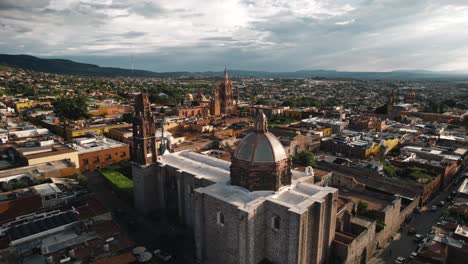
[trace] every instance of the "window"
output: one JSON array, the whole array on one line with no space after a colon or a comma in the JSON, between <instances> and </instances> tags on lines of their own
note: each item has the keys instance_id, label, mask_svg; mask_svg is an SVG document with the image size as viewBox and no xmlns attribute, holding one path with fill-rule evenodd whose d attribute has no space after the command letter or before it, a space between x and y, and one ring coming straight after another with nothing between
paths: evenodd
<instances>
[{"instance_id":1,"label":"window","mask_svg":"<svg viewBox=\"0 0 468 264\"><path fill-rule=\"evenodd\" d=\"M83 159L83 163L84 165L88 165L89 164L89 160L87 159Z\"/></svg>"},{"instance_id":2,"label":"window","mask_svg":"<svg viewBox=\"0 0 468 264\"><path fill-rule=\"evenodd\" d=\"M280 228L280 217L276 216L272 217L272 228L275 230L279 230Z\"/></svg>"},{"instance_id":3,"label":"window","mask_svg":"<svg viewBox=\"0 0 468 264\"><path fill-rule=\"evenodd\" d=\"M217 224L221 226L224 226L224 214L221 212L217 212Z\"/></svg>"}]
</instances>

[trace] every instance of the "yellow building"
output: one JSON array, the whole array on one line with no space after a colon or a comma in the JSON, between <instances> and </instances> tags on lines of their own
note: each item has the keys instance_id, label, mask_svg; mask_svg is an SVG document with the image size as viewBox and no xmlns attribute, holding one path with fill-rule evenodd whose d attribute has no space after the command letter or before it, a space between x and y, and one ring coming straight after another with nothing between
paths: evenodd
<instances>
[{"instance_id":1,"label":"yellow building","mask_svg":"<svg viewBox=\"0 0 468 264\"><path fill-rule=\"evenodd\" d=\"M51 103L47 101L42 102L30 101L25 101L23 102L19 102L15 103L15 108L17 112L20 112L26 109L34 107L38 105L44 105L51 106Z\"/></svg>"},{"instance_id":2,"label":"yellow building","mask_svg":"<svg viewBox=\"0 0 468 264\"><path fill-rule=\"evenodd\" d=\"M301 119L303 115L303 111L299 109L287 109L289 110L284 110L283 115L286 117L294 119Z\"/></svg>"},{"instance_id":3,"label":"yellow building","mask_svg":"<svg viewBox=\"0 0 468 264\"><path fill-rule=\"evenodd\" d=\"M117 128L126 127L129 125L125 123L121 123L123 124L112 124L99 126L91 127L87 127L75 129L67 129L67 133L69 137L70 138L74 138L86 136L88 134L94 134L101 135L109 132L110 129Z\"/></svg>"},{"instance_id":4,"label":"yellow building","mask_svg":"<svg viewBox=\"0 0 468 264\"><path fill-rule=\"evenodd\" d=\"M76 150L61 144L56 144L56 145L40 147L32 147L16 148L16 155L23 161L24 165L34 165L48 162L57 161L65 159L69 160L76 165L76 168L79 168L79 162L78 153Z\"/></svg>"}]
</instances>

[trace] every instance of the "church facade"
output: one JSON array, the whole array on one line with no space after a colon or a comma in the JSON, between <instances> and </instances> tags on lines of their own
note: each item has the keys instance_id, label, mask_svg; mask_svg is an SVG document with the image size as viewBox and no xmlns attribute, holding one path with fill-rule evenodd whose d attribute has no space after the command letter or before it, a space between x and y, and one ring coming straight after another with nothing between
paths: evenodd
<instances>
[{"instance_id":1,"label":"church facade","mask_svg":"<svg viewBox=\"0 0 468 264\"><path fill-rule=\"evenodd\" d=\"M313 177L310 173L292 171L290 167L291 162L279 140L267 130L267 120L262 112L257 117L255 131L245 137L230 162L197 153L186 151L159 155L152 166L134 166L134 187L136 208L146 213L156 210L176 216L180 223L188 226L192 230L196 245L196 258L202 263L250 263L255 264L265 260L274 263L326 263L329 258L331 245L335 234L337 189L317 186L310 183Z\"/></svg>"}]
</instances>

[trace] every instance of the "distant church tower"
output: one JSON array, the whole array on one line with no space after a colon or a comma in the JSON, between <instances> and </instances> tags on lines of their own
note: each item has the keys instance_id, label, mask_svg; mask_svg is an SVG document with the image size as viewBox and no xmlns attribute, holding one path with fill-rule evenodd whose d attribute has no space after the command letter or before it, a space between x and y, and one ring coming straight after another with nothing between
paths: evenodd
<instances>
[{"instance_id":1,"label":"distant church tower","mask_svg":"<svg viewBox=\"0 0 468 264\"><path fill-rule=\"evenodd\" d=\"M411 90L405 93L404 98L404 102L408 104L414 104L416 101L416 94L412 88Z\"/></svg>"},{"instance_id":2,"label":"distant church tower","mask_svg":"<svg viewBox=\"0 0 468 264\"><path fill-rule=\"evenodd\" d=\"M215 87L212 92L212 97L210 105L210 114L213 116L220 116L221 114L221 107L219 91L218 87Z\"/></svg>"},{"instance_id":3,"label":"distant church tower","mask_svg":"<svg viewBox=\"0 0 468 264\"><path fill-rule=\"evenodd\" d=\"M132 175L134 183L134 198L135 206L141 213L148 213L155 210L157 208L156 201L156 194L154 187L156 184L157 171L156 167L157 155L156 137L155 139L156 128L154 116L152 112L149 100L147 96L142 93L135 97L133 125L133 137L132 160Z\"/></svg>"},{"instance_id":4,"label":"distant church tower","mask_svg":"<svg viewBox=\"0 0 468 264\"><path fill-rule=\"evenodd\" d=\"M219 91L221 114L232 114L233 110L233 89L232 82L228 77L227 68L225 68L224 73L224 77L223 81L218 87Z\"/></svg>"},{"instance_id":5,"label":"distant church tower","mask_svg":"<svg viewBox=\"0 0 468 264\"><path fill-rule=\"evenodd\" d=\"M395 107L397 97L394 90L391 91L391 92L389 101L387 105L387 115L389 118L393 118L394 114L394 105Z\"/></svg>"}]
</instances>

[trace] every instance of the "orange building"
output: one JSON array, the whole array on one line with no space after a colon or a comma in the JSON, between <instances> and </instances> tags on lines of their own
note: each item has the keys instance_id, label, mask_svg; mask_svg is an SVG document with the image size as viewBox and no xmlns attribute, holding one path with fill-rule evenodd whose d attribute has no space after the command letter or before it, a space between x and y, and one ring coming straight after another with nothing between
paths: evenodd
<instances>
[{"instance_id":1,"label":"orange building","mask_svg":"<svg viewBox=\"0 0 468 264\"><path fill-rule=\"evenodd\" d=\"M208 109L207 107L197 106L195 107L184 107L177 109L177 115L179 118L198 117L207 117L208 115Z\"/></svg>"},{"instance_id":2,"label":"orange building","mask_svg":"<svg viewBox=\"0 0 468 264\"><path fill-rule=\"evenodd\" d=\"M115 117L124 113L129 113L133 111L133 108L129 106L113 105L109 105L111 106L101 106L96 109L92 110L89 111L89 114L93 116L104 116L107 118L111 118Z\"/></svg>"},{"instance_id":3,"label":"orange building","mask_svg":"<svg viewBox=\"0 0 468 264\"><path fill-rule=\"evenodd\" d=\"M129 145L107 138L77 138L72 145L78 152L78 156L81 172L94 171L97 169L102 169L110 166L130 159L129 149Z\"/></svg>"}]
</instances>

